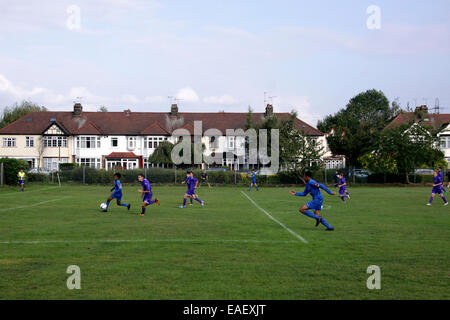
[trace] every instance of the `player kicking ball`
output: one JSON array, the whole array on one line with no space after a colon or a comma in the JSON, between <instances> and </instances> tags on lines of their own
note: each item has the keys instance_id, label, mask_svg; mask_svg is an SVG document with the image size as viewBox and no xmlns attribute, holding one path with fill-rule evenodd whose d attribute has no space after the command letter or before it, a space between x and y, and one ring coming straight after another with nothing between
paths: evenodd
<instances>
[{"instance_id":1,"label":"player kicking ball","mask_svg":"<svg viewBox=\"0 0 450 320\"><path fill-rule=\"evenodd\" d=\"M145 179L143 175L144 174L138 174L138 179L141 184L143 188L142 190L138 190L139 193L141 193L143 198L142 203L142 207L141 216L145 216L146 208L146 206L155 203L159 205L160 205L160 202L158 198L155 198L155 200L152 200L152 193L151 186L149 180Z\"/></svg>"},{"instance_id":2,"label":"player kicking ball","mask_svg":"<svg viewBox=\"0 0 450 320\"><path fill-rule=\"evenodd\" d=\"M304 178L306 185L304 192L300 192L290 191L290 194L297 196L306 196L310 193L312 197L312 201L306 203L299 211L303 214L307 216L316 220L316 228L319 224L323 224L326 228L326 231L334 231L334 229L325 219L320 216L323 205L323 197L320 190L321 189L325 190L329 195L335 195L335 192L330 191L327 187L322 184L318 183L312 179L312 174L309 170L304 173Z\"/></svg>"},{"instance_id":3,"label":"player kicking ball","mask_svg":"<svg viewBox=\"0 0 450 320\"><path fill-rule=\"evenodd\" d=\"M431 198L430 199L428 204L427 202L427 206L431 206L433 201L436 194L439 194L442 199L444 202L444 206L448 206L448 202L443 193L443 187L442 189L443 182L441 179L437 170L436 169L433 173L433 186Z\"/></svg>"},{"instance_id":4,"label":"player kicking ball","mask_svg":"<svg viewBox=\"0 0 450 320\"><path fill-rule=\"evenodd\" d=\"M205 204L204 201L200 200L195 194L195 189L198 185L198 180L194 178L193 173L192 171L187 171L186 177L182 184L186 184L187 186L187 190L184 196L183 201L183 205L178 207L181 209L185 208L187 198L191 198L190 199L192 205L192 198L200 203L202 208L203 208Z\"/></svg>"},{"instance_id":5,"label":"player kicking ball","mask_svg":"<svg viewBox=\"0 0 450 320\"><path fill-rule=\"evenodd\" d=\"M121 202L123 195L121 181L120 183L121 174L119 173L115 173L114 176L114 187L110 190L113 192L107 200L106 205L106 209L103 211L107 213L110 202L114 199L116 199L118 207L119 206L124 206L128 208L129 211L131 206L130 204L126 204Z\"/></svg>"}]
</instances>

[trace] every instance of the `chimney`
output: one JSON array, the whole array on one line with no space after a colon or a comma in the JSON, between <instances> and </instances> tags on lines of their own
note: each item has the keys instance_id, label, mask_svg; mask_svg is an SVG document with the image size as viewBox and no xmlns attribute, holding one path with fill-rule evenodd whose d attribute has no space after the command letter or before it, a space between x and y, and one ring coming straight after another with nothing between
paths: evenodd
<instances>
[{"instance_id":1,"label":"chimney","mask_svg":"<svg viewBox=\"0 0 450 320\"><path fill-rule=\"evenodd\" d=\"M171 116L175 116L175 118L178 114L178 108L177 104L172 104L171 106L171 110L170 114Z\"/></svg>"},{"instance_id":2,"label":"chimney","mask_svg":"<svg viewBox=\"0 0 450 320\"><path fill-rule=\"evenodd\" d=\"M80 103L76 103L74 104L73 115L76 116L80 116L82 113L82 105Z\"/></svg>"},{"instance_id":3,"label":"chimney","mask_svg":"<svg viewBox=\"0 0 450 320\"><path fill-rule=\"evenodd\" d=\"M126 117L129 117L131 112L131 110L130 109L126 109L125 111L124 109L124 113Z\"/></svg>"},{"instance_id":4,"label":"chimney","mask_svg":"<svg viewBox=\"0 0 450 320\"><path fill-rule=\"evenodd\" d=\"M273 105L269 104L267 104L265 113L265 117L269 117L273 115Z\"/></svg>"},{"instance_id":5,"label":"chimney","mask_svg":"<svg viewBox=\"0 0 450 320\"><path fill-rule=\"evenodd\" d=\"M425 105L420 105L422 106L417 106L415 110L415 112L416 114L421 113L428 114L428 107Z\"/></svg>"}]
</instances>

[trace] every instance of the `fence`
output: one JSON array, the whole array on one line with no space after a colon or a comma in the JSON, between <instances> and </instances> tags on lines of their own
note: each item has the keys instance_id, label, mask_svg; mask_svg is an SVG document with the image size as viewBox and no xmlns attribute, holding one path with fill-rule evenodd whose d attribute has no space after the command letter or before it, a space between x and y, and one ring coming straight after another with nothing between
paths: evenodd
<instances>
[{"instance_id":1,"label":"fence","mask_svg":"<svg viewBox=\"0 0 450 320\"><path fill-rule=\"evenodd\" d=\"M62 168L59 173L53 172L51 174L33 173L27 173L27 181L32 182L57 183L60 182L64 183L99 184L105 185L113 183L113 178L114 172L101 169L96 169L89 167L82 166L73 168ZM162 184L174 184L181 183L184 179L186 174L186 170L173 168L155 168L157 167L134 170L121 170L121 183L137 183L137 177L140 172L153 183ZM350 185L383 184L401 184L405 182L405 175L383 174L373 174L367 175L363 172L355 170L341 169ZM208 171L208 178L210 184L217 185L249 185L251 180L249 173L245 172L228 171ZM257 175L257 184L262 185L284 185L303 184L303 180L297 175L291 172L281 172L275 175ZM409 181L413 184L428 184L432 183L431 169L422 169L409 175ZM313 178L317 181L331 186L335 183L335 170L326 169L313 172ZM198 169L194 169L194 176L200 178L202 170Z\"/></svg>"}]
</instances>

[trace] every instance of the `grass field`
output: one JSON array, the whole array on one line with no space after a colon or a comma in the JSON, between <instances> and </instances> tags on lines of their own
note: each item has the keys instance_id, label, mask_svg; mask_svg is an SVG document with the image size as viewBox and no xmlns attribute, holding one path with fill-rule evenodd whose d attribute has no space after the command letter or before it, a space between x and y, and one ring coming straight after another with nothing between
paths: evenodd
<instances>
[{"instance_id":1,"label":"grass field","mask_svg":"<svg viewBox=\"0 0 450 320\"><path fill-rule=\"evenodd\" d=\"M136 186L124 186L124 202L132 203L132 209L111 205L109 214L100 212L99 204L105 200L111 187L66 185L61 188L29 184L23 194L12 188L0 189L0 299L373 299L450 299L450 207L444 207L438 198L432 207L425 207L431 188L379 188L359 187L351 188L352 198L348 204L342 204L338 198L325 195L324 216L337 231L327 233L322 226L315 229L314 221L298 213L298 208L309 199L291 196L286 188L263 188L259 191L227 187L199 190L199 195L208 204L202 210L198 203L183 210L178 209L185 187L153 186L154 193L162 202L161 206L152 205L146 217L138 216L140 201ZM381 290L367 290L367 268L370 264L381 267ZM67 290L68 265L78 265L81 269L81 290ZM308 243L304 243L259 209L241 193L246 194L259 206Z\"/></svg>"}]
</instances>

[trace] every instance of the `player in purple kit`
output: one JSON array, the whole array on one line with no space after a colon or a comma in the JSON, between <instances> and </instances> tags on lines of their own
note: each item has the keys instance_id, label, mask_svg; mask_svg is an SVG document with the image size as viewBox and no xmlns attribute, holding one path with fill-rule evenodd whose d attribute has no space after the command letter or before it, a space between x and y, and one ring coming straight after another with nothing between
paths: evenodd
<instances>
[{"instance_id":1,"label":"player in purple kit","mask_svg":"<svg viewBox=\"0 0 450 320\"><path fill-rule=\"evenodd\" d=\"M442 187L443 182L439 176L438 170L435 170L433 174L433 186L431 198L430 199L428 204L427 202L427 206L431 206L433 201L436 194L439 194L441 198L442 198L444 202L444 206L448 206L448 202L443 194Z\"/></svg>"},{"instance_id":2,"label":"player in purple kit","mask_svg":"<svg viewBox=\"0 0 450 320\"><path fill-rule=\"evenodd\" d=\"M198 201L203 209L205 202L201 200L195 195L195 188L196 188L198 184L198 180L193 177L193 172L191 171L187 171L186 177L182 184L186 184L188 189L187 190L184 196L183 203L183 205L178 207L181 208L185 208L187 198L194 199Z\"/></svg>"},{"instance_id":3,"label":"player in purple kit","mask_svg":"<svg viewBox=\"0 0 450 320\"><path fill-rule=\"evenodd\" d=\"M441 188L444 193L447 193L447 190L445 188L443 182L444 184L444 179L443 174L442 167L439 167L438 171L438 175L441 180L442 183Z\"/></svg>"},{"instance_id":4,"label":"player in purple kit","mask_svg":"<svg viewBox=\"0 0 450 320\"><path fill-rule=\"evenodd\" d=\"M344 173L339 173L338 178L339 176L338 188L339 186L339 195L342 200L345 204L346 200L346 198L350 199L350 195L348 191L346 189L347 185L346 180L343 174Z\"/></svg>"},{"instance_id":5,"label":"player in purple kit","mask_svg":"<svg viewBox=\"0 0 450 320\"><path fill-rule=\"evenodd\" d=\"M152 205L150 204L156 203L160 206L160 202L158 198L155 198L155 200L152 200L152 192L150 182L146 179L144 178L143 174L139 174L138 176L138 180L140 181L143 188L142 190L138 190L139 193L142 193L143 197L142 208L141 216L145 216L146 208L147 205Z\"/></svg>"}]
</instances>

